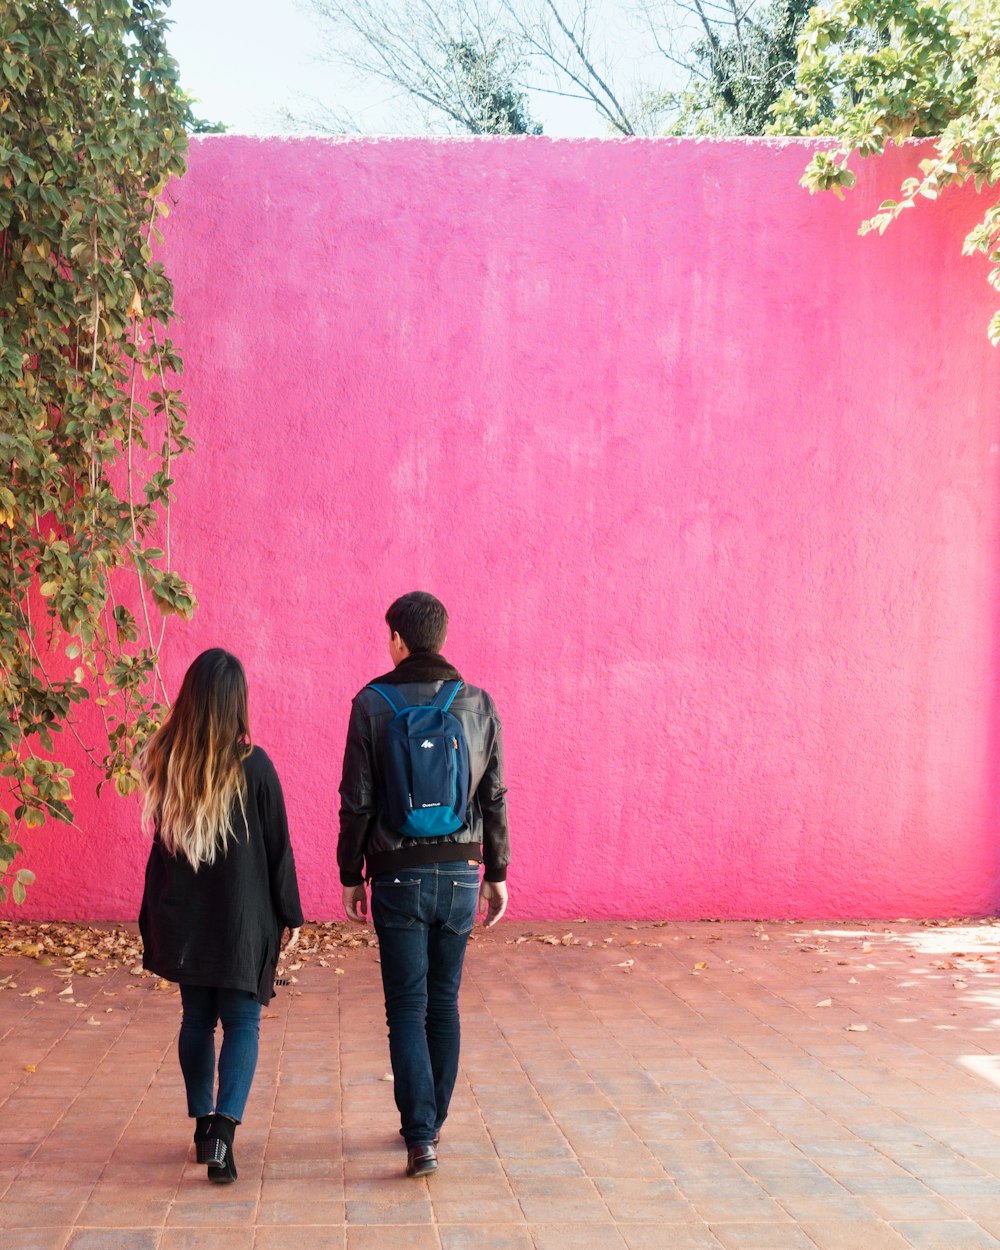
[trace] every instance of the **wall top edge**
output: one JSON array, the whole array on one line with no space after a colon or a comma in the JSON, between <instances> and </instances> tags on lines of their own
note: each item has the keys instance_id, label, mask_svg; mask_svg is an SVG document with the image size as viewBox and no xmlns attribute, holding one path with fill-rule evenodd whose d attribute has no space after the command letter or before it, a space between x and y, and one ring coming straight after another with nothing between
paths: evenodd
<instances>
[{"instance_id":1,"label":"wall top edge","mask_svg":"<svg viewBox=\"0 0 1000 1250\"><path fill-rule=\"evenodd\" d=\"M718 146L764 146L773 148L811 146L834 140L811 136L558 136L537 135L496 136L382 135L335 135L313 134L291 135L259 135L228 132L223 134L191 135L192 144L214 144L237 140L265 145L323 144L327 145L422 144L438 146L501 144L567 146ZM909 140L908 143L920 143L926 140Z\"/></svg>"}]
</instances>

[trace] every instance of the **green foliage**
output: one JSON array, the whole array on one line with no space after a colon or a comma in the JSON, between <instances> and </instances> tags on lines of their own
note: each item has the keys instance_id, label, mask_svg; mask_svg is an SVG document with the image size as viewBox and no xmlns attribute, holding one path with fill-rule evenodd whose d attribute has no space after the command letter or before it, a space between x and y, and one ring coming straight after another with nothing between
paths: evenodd
<instances>
[{"instance_id":1,"label":"green foliage","mask_svg":"<svg viewBox=\"0 0 1000 1250\"><path fill-rule=\"evenodd\" d=\"M883 232L892 221L923 198L933 200L947 187L972 181L977 191L1000 183L1000 8L994 0L839 0L829 9L815 8L800 37L797 82L775 106L775 132L829 136L834 140L833 148L815 153L801 181L810 191L831 190L840 195L856 181L848 161L855 152L864 157L884 151L887 142L924 137L936 138L935 156L918 161L915 174L903 182L899 200L886 200L860 230ZM965 240L964 253L985 253L991 264L990 283L1000 290L1000 206L993 204ZM995 314L988 329L992 343L1000 343L1000 315Z\"/></svg>"},{"instance_id":2,"label":"green foliage","mask_svg":"<svg viewBox=\"0 0 1000 1250\"><path fill-rule=\"evenodd\" d=\"M177 86L176 67L165 50L163 5L153 0L7 0L0 8L0 609L0 898L21 901L33 874L14 868L21 830L73 819L71 771L60 758L56 736L65 729L79 739L89 758L122 795L137 785L132 758L163 712L156 700L159 615L193 611L192 589L169 568L169 515L173 459L191 446L175 378L182 365L166 332L172 316L173 286L152 251L167 181L184 170L191 113ZM103 727L98 746L83 741L78 720L80 706L93 695ZM141 403L140 379L154 387Z\"/></svg>"},{"instance_id":3,"label":"green foliage","mask_svg":"<svg viewBox=\"0 0 1000 1250\"><path fill-rule=\"evenodd\" d=\"M542 125L533 122L529 114L526 95L516 89L500 61L500 51L497 45L479 47L469 39L452 43L449 49L449 58L454 68L458 93L467 103L468 125L472 133L510 135L542 133Z\"/></svg>"},{"instance_id":4,"label":"green foliage","mask_svg":"<svg viewBox=\"0 0 1000 1250\"><path fill-rule=\"evenodd\" d=\"M765 8L745 10L745 15L727 26L705 23L703 36L692 45L689 54L693 81L689 89L676 98L678 110L672 133L761 136L771 121L771 109L783 91L794 81L796 62L796 38L811 8L811 0L772 0Z\"/></svg>"}]
</instances>

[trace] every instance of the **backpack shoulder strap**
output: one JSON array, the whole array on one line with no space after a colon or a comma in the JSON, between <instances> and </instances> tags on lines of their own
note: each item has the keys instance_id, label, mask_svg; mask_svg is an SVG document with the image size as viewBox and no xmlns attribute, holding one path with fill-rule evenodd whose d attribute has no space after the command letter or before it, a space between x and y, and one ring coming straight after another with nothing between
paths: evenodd
<instances>
[{"instance_id":1,"label":"backpack shoulder strap","mask_svg":"<svg viewBox=\"0 0 1000 1250\"><path fill-rule=\"evenodd\" d=\"M461 680L450 683L444 683L433 699L431 705L438 708L443 711L447 711L457 694L463 683Z\"/></svg>"},{"instance_id":2,"label":"backpack shoulder strap","mask_svg":"<svg viewBox=\"0 0 1000 1250\"><path fill-rule=\"evenodd\" d=\"M405 698L400 691L394 688L380 685L372 683L367 687L382 696L392 709L394 713L398 713L409 706Z\"/></svg>"}]
</instances>

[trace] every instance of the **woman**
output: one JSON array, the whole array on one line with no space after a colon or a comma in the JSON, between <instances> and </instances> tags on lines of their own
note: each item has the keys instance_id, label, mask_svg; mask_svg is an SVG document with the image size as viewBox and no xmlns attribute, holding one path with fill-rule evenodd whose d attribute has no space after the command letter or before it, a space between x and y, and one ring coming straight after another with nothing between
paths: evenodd
<instances>
[{"instance_id":1,"label":"woman","mask_svg":"<svg viewBox=\"0 0 1000 1250\"><path fill-rule=\"evenodd\" d=\"M270 759L250 738L246 676L239 659L217 647L200 654L191 665L167 719L145 747L139 763L144 797L143 828L153 834L139 924L144 946L144 967L180 985L183 1011L178 1050L199 1163L208 1163L208 1179L225 1184L237 1178L232 1139L244 1111L256 1067L261 1005L270 1001L283 928L292 930L288 948L297 942L302 915L281 787ZM220 1018L223 1030L216 1095L214 1031Z\"/></svg>"}]
</instances>

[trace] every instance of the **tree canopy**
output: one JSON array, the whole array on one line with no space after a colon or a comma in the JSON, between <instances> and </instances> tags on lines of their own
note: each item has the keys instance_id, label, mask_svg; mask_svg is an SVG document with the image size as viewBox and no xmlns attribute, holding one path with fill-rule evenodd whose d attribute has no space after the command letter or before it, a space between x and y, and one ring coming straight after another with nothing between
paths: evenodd
<instances>
[{"instance_id":1,"label":"tree canopy","mask_svg":"<svg viewBox=\"0 0 1000 1250\"><path fill-rule=\"evenodd\" d=\"M922 155L914 147L914 172L901 185L899 198L883 202L861 229L884 231L900 214L924 200L934 200L948 187L972 183L978 192L1000 183L1000 8L994 0L837 0L831 6L814 8L800 35L797 79L775 106L775 132L829 137L833 142L815 153L801 181L810 191L831 190L840 195L856 181L850 158L870 156L911 138L934 139L932 156ZM1000 207L994 199L964 243L965 254L982 253L989 259L991 284L1000 289ZM1000 344L1000 311L989 322L990 341Z\"/></svg>"},{"instance_id":2,"label":"tree canopy","mask_svg":"<svg viewBox=\"0 0 1000 1250\"><path fill-rule=\"evenodd\" d=\"M324 58L353 72L361 80L386 84L415 107L421 130L489 134L539 133L542 127L528 115L528 99L536 105L548 95L589 105L612 135L678 133L761 134L770 107L794 75L796 34L808 9L808 0L632 0L625 5L597 0L303 0L314 13L327 48ZM302 128L333 132L363 130L358 120L346 115L336 99L326 99L307 116L292 117Z\"/></svg>"},{"instance_id":3,"label":"tree canopy","mask_svg":"<svg viewBox=\"0 0 1000 1250\"><path fill-rule=\"evenodd\" d=\"M673 10L687 11L697 21L686 24L694 38L678 39L678 27L661 25L672 18L666 5L645 0L644 11L659 48L683 73L687 81L683 89L665 93L660 104L667 128L674 134L735 135L762 135L771 122L771 107L796 76L796 38L810 9L810 0L772 0L768 3L748 4L735 0L674 0Z\"/></svg>"}]
</instances>

